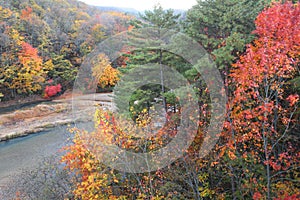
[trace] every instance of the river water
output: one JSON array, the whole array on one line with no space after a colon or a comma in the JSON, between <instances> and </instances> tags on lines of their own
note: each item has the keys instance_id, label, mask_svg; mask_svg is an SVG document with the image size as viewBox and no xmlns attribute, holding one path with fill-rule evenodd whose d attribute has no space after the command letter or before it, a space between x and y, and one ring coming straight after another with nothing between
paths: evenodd
<instances>
[{"instance_id":1,"label":"river water","mask_svg":"<svg viewBox=\"0 0 300 200\"><path fill-rule=\"evenodd\" d=\"M0 186L12 176L24 170L32 169L36 167L40 161L44 158L55 154L64 146L68 143L68 139L71 135L67 129L79 125L80 128L85 127L88 129L91 127L92 123L79 123L81 124L64 125L58 126L47 131L30 135L20 138L15 139L5 142L0 142Z\"/></svg>"}]
</instances>

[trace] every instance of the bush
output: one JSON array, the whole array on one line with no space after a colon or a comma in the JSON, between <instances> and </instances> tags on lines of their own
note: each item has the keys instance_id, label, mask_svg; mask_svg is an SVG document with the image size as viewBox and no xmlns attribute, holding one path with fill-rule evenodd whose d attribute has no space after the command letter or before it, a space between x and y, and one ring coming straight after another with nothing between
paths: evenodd
<instances>
[{"instance_id":1,"label":"bush","mask_svg":"<svg viewBox=\"0 0 300 200\"><path fill-rule=\"evenodd\" d=\"M61 88L62 88L61 84L57 84L59 85L46 86L45 90L44 91L44 98L48 98L56 96L56 95L62 91Z\"/></svg>"}]
</instances>

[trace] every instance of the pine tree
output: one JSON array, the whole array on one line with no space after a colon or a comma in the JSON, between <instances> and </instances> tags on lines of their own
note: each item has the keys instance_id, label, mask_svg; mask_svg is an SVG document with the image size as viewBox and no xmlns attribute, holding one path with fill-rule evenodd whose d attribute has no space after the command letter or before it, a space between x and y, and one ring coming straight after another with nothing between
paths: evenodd
<instances>
[{"instance_id":1,"label":"pine tree","mask_svg":"<svg viewBox=\"0 0 300 200\"><path fill-rule=\"evenodd\" d=\"M160 65L160 74L158 79L160 79L159 84L154 84L146 85L140 88L137 88L136 92L131 96L127 93L121 92L122 88L118 87L116 89L117 96L116 102L119 109L124 102L128 102L136 114L144 109L149 110L154 103L154 98L162 99L163 107L166 112L167 110L167 101L166 96L170 96L166 94L169 90L165 85L164 74L167 73L163 71L163 65L171 66L177 68L181 68L178 66L184 66L184 60L178 56L166 51L161 47L167 44L165 44L170 32L167 30L179 30L178 23L180 15L176 15L173 10L165 10L159 5L154 7L153 11L145 11L144 15L140 15L140 20L136 20L132 21L132 25L136 28L135 31L129 32L129 46L134 47L143 47L134 50L126 54L127 60L126 67L119 70L125 75L131 72L137 67L151 63ZM130 88L135 83L126 82L126 86L122 85L122 87ZM143 72L139 69L139 73L148 73L148 71L152 69L146 67ZM142 31L138 32L140 27ZM139 75L143 77L144 74ZM171 97L167 99L172 99Z\"/></svg>"},{"instance_id":2,"label":"pine tree","mask_svg":"<svg viewBox=\"0 0 300 200\"><path fill-rule=\"evenodd\" d=\"M252 32L255 28L254 21L256 17L270 2L270 0L260 0L256 1L240 0L208 0L206 1L198 1L198 4L188 11L186 20L184 24L186 33L197 40L208 52L212 54L219 69L224 69L227 73L231 65L239 56L239 55L245 51L246 44L250 43L255 37Z\"/></svg>"}]
</instances>

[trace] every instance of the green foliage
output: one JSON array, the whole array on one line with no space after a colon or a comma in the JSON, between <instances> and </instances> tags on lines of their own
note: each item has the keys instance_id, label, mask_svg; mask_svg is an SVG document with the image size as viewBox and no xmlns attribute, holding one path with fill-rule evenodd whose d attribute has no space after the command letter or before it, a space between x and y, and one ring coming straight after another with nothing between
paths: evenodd
<instances>
[{"instance_id":1,"label":"green foliage","mask_svg":"<svg viewBox=\"0 0 300 200\"><path fill-rule=\"evenodd\" d=\"M154 100L158 98L162 95L160 95L161 91L161 86L159 85L151 84L147 84L149 85L145 85L135 91L130 97L129 103L131 114L131 116L134 120L138 118L139 113L140 113L145 109L146 109L148 113L152 107L156 103L158 103Z\"/></svg>"},{"instance_id":2,"label":"green foliage","mask_svg":"<svg viewBox=\"0 0 300 200\"><path fill-rule=\"evenodd\" d=\"M258 13L271 1L263 0L254 1L242 0L208 0L206 1L198 1L198 4L188 11L186 21L184 25L185 27L185 32L195 39L209 52L215 57L215 61L219 69L227 69L237 59L240 54L244 52L246 44L250 43L255 37L250 33L255 29L254 21Z\"/></svg>"},{"instance_id":3,"label":"green foliage","mask_svg":"<svg viewBox=\"0 0 300 200\"><path fill-rule=\"evenodd\" d=\"M62 84L64 88L70 87L75 79L77 74L77 69L73 67L70 61L66 59L64 59L64 56L53 55L52 60L54 67L48 74L49 79L55 80L54 81Z\"/></svg>"},{"instance_id":4,"label":"green foliage","mask_svg":"<svg viewBox=\"0 0 300 200\"><path fill-rule=\"evenodd\" d=\"M299 95L300 91L300 76L297 77L293 79L289 82L291 85L292 89L298 92Z\"/></svg>"},{"instance_id":5,"label":"green foliage","mask_svg":"<svg viewBox=\"0 0 300 200\"><path fill-rule=\"evenodd\" d=\"M163 9L160 5L156 5L153 9L153 11L148 11L150 10L145 11L143 15L140 15L140 17L142 21L139 22L141 28L142 27L152 27L161 28L174 29L178 29L178 20L180 16L179 14L176 15L172 9L166 10Z\"/></svg>"},{"instance_id":6,"label":"green foliage","mask_svg":"<svg viewBox=\"0 0 300 200\"><path fill-rule=\"evenodd\" d=\"M129 31L130 41L130 45L135 46L141 42L144 44L153 44L153 48L138 49L124 55L126 58L126 66L120 69L121 73L125 76L137 67L141 68L140 66L152 63L155 64L170 66L183 73L186 69L185 68L186 62L180 57L164 50L160 48L155 48L155 44L164 44L165 42L163 38L167 36L164 30L171 29L179 30L178 24L180 15L176 15L172 9L164 10L160 5L156 5L152 11L145 11L145 13L140 16L140 20L135 20L130 23L136 28L144 28L153 27L157 30L154 34L158 35L156 39L147 37L147 35L140 34L138 31L133 33ZM124 100L129 100L130 104L130 109L131 115L137 116L141 111L145 109L149 111L150 107L156 103L163 104L166 110L168 103L174 105L174 100L170 98L165 99L167 94L163 94L168 91L164 84L165 84L163 79L165 71L164 73L160 68L162 74L155 78L159 80L160 85L150 84L137 89L133 95L129 96L130 94L123 92L118 97L120 99L116 101L118 107L122 107ZM153 69L145 67L144 72L140 70L141 74ZM132 87L132 83L127 81L126 83L128 88ZM155 102L154 97L163 100L160 102ZM169 100L173 102L168 102Z\"/></svg>"}]
</instances>

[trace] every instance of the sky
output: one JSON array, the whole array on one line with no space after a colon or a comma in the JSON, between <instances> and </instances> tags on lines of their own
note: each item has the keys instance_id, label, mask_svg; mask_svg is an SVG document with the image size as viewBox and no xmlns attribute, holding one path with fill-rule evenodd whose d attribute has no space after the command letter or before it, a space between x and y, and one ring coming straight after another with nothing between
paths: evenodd
<instances>
[{"instance_id":1,"label":"sky","mask_svg":"<svg viewBox=\"0 0 300 200\"><path fill-rule=\"evenodd\" d=\"M90 5L103 6L123 7L124 8L133 8L140 11L147 10L152 10L153 6L158 3L159 3L163 6L162 7L166 9L170 8L175 9L181 9L186 10L190 8L194 5L196 4L196 0L79 0L86 3Z\"/></svg>"}]
</instances>

